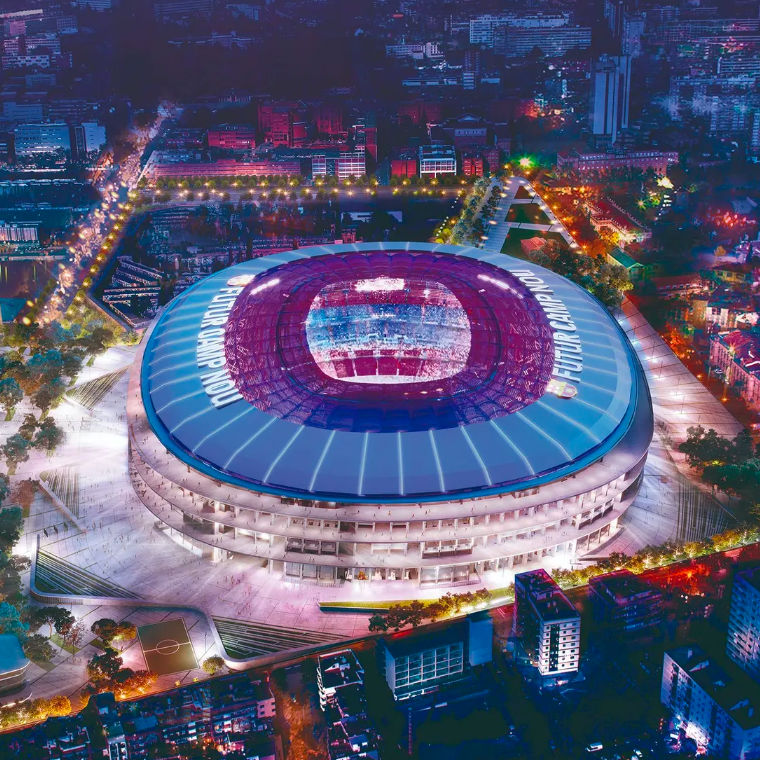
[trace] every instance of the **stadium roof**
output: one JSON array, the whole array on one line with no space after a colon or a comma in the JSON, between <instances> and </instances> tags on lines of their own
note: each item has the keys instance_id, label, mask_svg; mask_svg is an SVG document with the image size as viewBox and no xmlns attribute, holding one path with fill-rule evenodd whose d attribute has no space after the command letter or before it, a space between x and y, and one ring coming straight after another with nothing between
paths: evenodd
<instances>
[{"instance_id":1,"label":"stadium roof","mask_svg":"<svg viewBox=\"0 0 760 760\"><path fill-rule=\"evenodd\" d=\"M415 243L375 243L307 248L254 259L210 276L175 298L158 321L146 342L141 375L142 398L148 418L160 441L180 459L216 479L288 497L350 502L410 502L459 498L524 489L573 473L602 457L623 438L645 393L638 361L617 323L590 294L554 273L505 255L472 248Z\"/></svg>"}]
</instances>

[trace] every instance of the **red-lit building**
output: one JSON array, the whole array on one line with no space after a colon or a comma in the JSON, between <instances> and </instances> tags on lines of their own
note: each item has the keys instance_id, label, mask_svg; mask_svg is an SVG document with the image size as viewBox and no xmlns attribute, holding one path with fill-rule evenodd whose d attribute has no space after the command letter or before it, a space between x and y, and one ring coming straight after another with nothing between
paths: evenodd
<instances>
[{"instance_id":1,"label":"red-lit building","mask_svg":"<svg viewBox=\"0 0 760 760\"><path fill-rule=\"evenodd\" d=\"M255 132L252 127L244 126L223 125L209 130L207 135L208 147L231 150L250 150L254 148L256 144L255 139Z\"/></svg>"},{"instance_id":2,"label":"red-lit building","mask_svg":"<svg viewBox=\"0 0 760 760\"><path fill-rule=\"evenodd\" d=\"M339 136L345 133L342 108L336 104L322 104L315 109L314 114L314 119L318 134L322 135Z\"/></svg>"},{"instance_id":3,"label":"red-lit building","mask_svg":"<svg viewBox=\"0 0 760 760\"><path fill-rule=\"evenodd\" d=\"M474 176L481 177L484 173L484 161L482 155L473 153L462 153L462 171L465 176Z\"/></svg>"},{"instance_id":4,"label":"red-lit building","mask_svg":"<svg viewBox=\"0 0 760 760\"><path fill-rule=\"evenodd\" d=\"M430 123L438 123L442 120L443 110L441 103L430 101L417 100L400 104L398 111L399 117L408 119L415 125Z\"/></svg>"},{"instance_id":5,"label":"red-lit building","mask_svg":"<svg viewBox=\"0 0 760 760\"><path fill-rule=\"evenodd\" d=\"M266 142L270 142L276 146L281 145L293 147L295 138L301 144L305 139L307 121L305 109L299 102L270 102L259 104L258 108L259 130L263 135Z\"/></svg>"},{"instance_id":6,"label":"red-lit building","mask_svg":"<svg viewBox=\"0 0 760 760\"><path fill-rule=\"evenodd\" d=\"M417 176L418 168L416 152L410 151L403 151L396 154L391 160L391 176L403 178Z\"/></svg>"},{"instance_id":7,"label":"red-lit building","mask_svg":"<svg viewBox=\"0 0 760 760\"><path fill-rule=\"evenodd\" d=\"M298 160L279 161L261 160L247 161L225 160L210 162L168 162L162 163L160 159L146 167L146 175L154 178L163 177L203 177L236 176L301 175L302 170L302 163Z\"/></svg>"}]
</instances>

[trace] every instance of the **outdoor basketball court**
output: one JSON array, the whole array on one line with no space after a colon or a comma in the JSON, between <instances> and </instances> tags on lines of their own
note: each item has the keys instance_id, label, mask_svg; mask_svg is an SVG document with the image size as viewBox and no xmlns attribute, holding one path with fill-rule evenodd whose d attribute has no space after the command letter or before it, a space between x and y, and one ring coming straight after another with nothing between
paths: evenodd
<instances>
[{"instance_id":1,"label":"outdoor basketball court","mask_svg":"<svg viewBox=\"0 0 760 760\"><path fill-rule=\"evenodd\" d=\"M138 627L138 636L148 669L159 675L165 675L194 669L198 667L196 657L184 622L181 618L168 620L153 624Z\"/></svg>"}]
</instances>

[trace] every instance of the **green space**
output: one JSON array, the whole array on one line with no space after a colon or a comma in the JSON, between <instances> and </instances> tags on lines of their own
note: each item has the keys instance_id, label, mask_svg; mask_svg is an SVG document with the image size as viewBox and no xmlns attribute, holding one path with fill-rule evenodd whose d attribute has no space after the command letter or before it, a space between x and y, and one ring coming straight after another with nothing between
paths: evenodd
<instances>
[{"instance_id":1,"label":"green space","mask_svg":"<svg viewBox=\"0 0 760 760\"><path fill-rule=\"evenodd\" d=\"M529 199L535 197L527 189L525 186L521 184L516 193L515 196L516 199Z\"/></svg>"},{"instance_id":2,"label":"green space","mask_svg":"<svg viewBox=\"0 0 760 760\"><path fill-rule=\"evenodd\" d=\"M320 609L324 612L349 612L357 610L364 612L384 612L395 606L406 606L418 601L425 607L438 604L440 600L436 599L421 600L411 599L398 599L383 601L340 601L320 602ZM491 598L502 603L505 597L512 598L513 594L513 586L507 586L494 589L490 591Z\"/></svg>"},{"instance_id":3,"label":"green space","mask_svg":"<svg viewBox=\"0 0 760 760\"><path fill-rule=\"evenodd\" d=\"M550 225L551 221L548 216L537 203L530 203L528 204L511 204L506 218L506 222Z\"/></svg>"},{"instance_id":4,"label":"green space","mask_svg":"<svg viewBox=\"0 0 760 760\"><path fill-rule=\"evenodd\" d=\"M568 246L563 236L557 232L544 232L526 229L519 227L512 227L509 231L501 250L505 254L518 257L525 257L522 250L521 241L536 237L551 241L556 241L561 248L567 250Z\"/></svg>"}]
</instances>

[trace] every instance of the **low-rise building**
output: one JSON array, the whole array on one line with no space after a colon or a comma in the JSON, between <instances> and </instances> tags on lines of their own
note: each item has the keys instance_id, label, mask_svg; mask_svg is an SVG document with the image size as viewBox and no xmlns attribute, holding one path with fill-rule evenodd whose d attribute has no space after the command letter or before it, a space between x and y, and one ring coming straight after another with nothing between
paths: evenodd
<instances>
[{"instance_id":1,"label":"low-rise building","mask_svg":"<svg viewBox=\"0 0 760 760\"><path fill-rule=\"evenodd\" d=\"M417 176L418 171L417 154L412 151L399 151L392 156L390 164L390 173L392 177L409 178L407 177Z\"/></svg>"},{"instance_id":2,"label":"low-rise building","mask_svg":"<svg viewBox=\"0 0 760 760\"><path fill-rule=\"evenodd\" d=\"M577 672L580 659L580 640L581 616L556 583L543 568L532 571L516 574L515 579L515 602L513 622L513 632L520 640L522 647L541 676L555 676Z\"/></svg>"},{"instance_id":3,"label":"low-rise building","mask_svg":"<svg viewBox=\"0 0 760 760\"><path fill-rule=\"evenodd\" d=\"M215 148L224 150L247 151L252 150L256 145L254 129L250 126L228 125L222 125L208 130L207 139L209 148Z\"/></svg>"},{"instance_id":4,"label":"low-rise building","mask_svg":"<svg viewBox=\"0 0 760 760\"><path fill-rule=\"evenodd\" d=\"M443 174L457 174L457 164L456 153L454 147L450 145L426 145L419 148L419 173L421 177L430 176L437 176Z\"/></svg>"},{"instance_id":5,"label":"low-rise building","mask_svg":"<svg viewBox=\"0 0 760 760\"><path fill-rule=\"evenodd\" d=\"M735 330L730 332L715 334L710 337L710 363L713 369L723 373L726 385L733 388L744 400L748 405L756 409L760 409L760 333L754 330Z\"/></svg>"},{"instance_id":6,"label":"low-rise building","mask_svg":"<svg viewBox=\"0 0 760 760\"><path fill-rule=\"evenodd\" d=\"M327 726L327 747L330 760L379 760L378 735L368 716L364 683L364 670L353 651L348 648L320 656L317 665L317 681L321 707L324 712Z\"/></svg>"},{"instance_id":7,"label":"low-rise building","mask_svg":"<svg viewBox=\"0 0 760 760\"><path fill-rule=\"evenodd\" d=\"M423 695L464 677L472 667L491 661L493 624L487 612L469 615L466 620L453 624L433 633L421 632L414 635L405 634L387 637L378 641L378 653L380 668L396 700L403 700Z\"/></svg>"},{"instance_id":8,"label":"low-rise building","mask_svg":"<svg viewBox=\"0 0 760 760\"><path fill-rule=\"evenodd\" d=\"M592 604L597 618L616 631L630 633L649 629L660 624L663 618L663 597L661 592L628 570L623 569L592 578L589 583Z\"/></svg>"},{"instance_id":9,"label":"low-rise building","mask_svg":"<svg viewBox=\"0 0 760 760\"><path fill-rule=\"evenodd\" d=\"M659 174L665 174L669 165L678 163L678 153L673 151L644 150L615 153L579 153L574 151L566 154L557 154L557 167L561 170L570 170L581 174L597 172L605 172L626 169L653 170Z\"/></svg>"}]
</instances>

